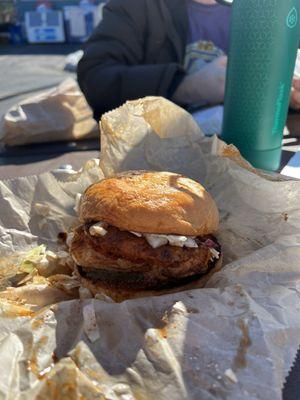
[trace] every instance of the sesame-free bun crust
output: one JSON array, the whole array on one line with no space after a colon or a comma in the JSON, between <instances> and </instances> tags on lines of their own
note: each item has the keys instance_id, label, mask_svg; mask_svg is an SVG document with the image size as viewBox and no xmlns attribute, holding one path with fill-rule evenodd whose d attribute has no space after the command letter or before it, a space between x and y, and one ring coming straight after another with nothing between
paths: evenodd
<instances>
[{"instance_id":1,"label":"sesame-free bun crust","mask_svg":"<svg viewBox=\"0 0 300 400\"><path fill-rule=\"evenodd\" d=\"M89 187L85 192L82 198L80 208L80 218L81 222L98 221L103 221L122 230L132 231L144 233L169 234L195 236L210 234L218 230L219 220L219 214L215 202L207 191L197 182L178 174L166 172L156 172L136 171L121 174L111 178L105 179Z\"/></svg>"}]
</instances>

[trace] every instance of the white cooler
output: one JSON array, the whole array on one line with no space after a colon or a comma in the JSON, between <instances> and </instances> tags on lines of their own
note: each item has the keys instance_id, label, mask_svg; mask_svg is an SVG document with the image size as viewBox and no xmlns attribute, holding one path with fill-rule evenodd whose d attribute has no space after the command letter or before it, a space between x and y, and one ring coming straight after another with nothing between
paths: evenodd
<instances>
[{"instance_id":1,"label":"white cooler","mask_svg":"<svg viewBox=\"0 0 300 400\"><path fill-rule=\"evenodd\" d=\"M57 43L65 41L64 26L63 19L63 15L61 11L49 10L41 12L36 11L32 12L25 12L25 25L27 38L29 43Z\"/></svg>"}]
</instances>

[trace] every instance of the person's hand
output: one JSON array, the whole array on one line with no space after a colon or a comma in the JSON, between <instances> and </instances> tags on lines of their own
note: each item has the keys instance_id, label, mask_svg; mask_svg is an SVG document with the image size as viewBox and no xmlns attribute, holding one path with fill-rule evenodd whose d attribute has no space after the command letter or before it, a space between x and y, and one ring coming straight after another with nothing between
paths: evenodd
<instances>
[{"instance_id":1,"label":"person's hand","mask_svg":"<svg viewBox=\"0 0 300 400\"><path fill-rule=\"evenodd\" d=\"M290 107L295 110L300 110L300 77L296 77L296 75L293 80L291 95L290 102Z\"/></svg>"},{"instance_id":2,"label":"person's hand","mask_svg":"<svg viewBox=\"0 0 300 400\"><path fill-rule=\"evenodd\" d=\"M211 105L218 104L224 101L227 60L227 56L221 56L206 65L198 72L192 75L186 76L180 84L174 94L172 100L180 104L193 105L201 103Z\"/></svg>"}]
</instances>

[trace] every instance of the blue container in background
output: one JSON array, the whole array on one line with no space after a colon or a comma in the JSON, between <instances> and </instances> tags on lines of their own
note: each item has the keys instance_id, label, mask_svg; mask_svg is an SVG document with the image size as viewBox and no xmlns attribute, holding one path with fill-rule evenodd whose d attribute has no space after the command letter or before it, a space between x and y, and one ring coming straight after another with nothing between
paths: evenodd
<instances>
[{"instance_id":1,"label":"blue container in background","mask_svg":"<svg viewBox=\"0 0 300 400\"><path fill-rule=\"evenodd\" d=\"M10 42L15 45L22 44L25 42L22 30L22 27L20 23L15 23L17 24L12 24L9 26Z\"/></svg>"}]
</instances>

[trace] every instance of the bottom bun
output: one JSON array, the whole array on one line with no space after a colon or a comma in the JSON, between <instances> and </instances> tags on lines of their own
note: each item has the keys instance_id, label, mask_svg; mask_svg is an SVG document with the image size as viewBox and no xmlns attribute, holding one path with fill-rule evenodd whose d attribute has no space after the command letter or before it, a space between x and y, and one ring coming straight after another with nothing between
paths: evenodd
<instances>
[{"instance_id":1,"label":"bottom bun","mask_svg":"<svg viewBox=\"0 0 300 400\"><path fill-rule=\"evenodd\" d=\"M204 287L213 274L221 270L222 266L222 255L212 269L207 273L199 277L195 277L195 279L187 283L169 288L162 289L156 290L139 290L115 289L111 287L107 287L103 282L99 281L93 281L82 276L80 272L80 268L75 264L74 270L76 275L79 279L83 286L90 290L93 296L102 297L107 297L111 298L115 302L120 302L131 299L155 296L165 295L188 290L192 290L202 288Z\"/></svg>"}]
</instances>

